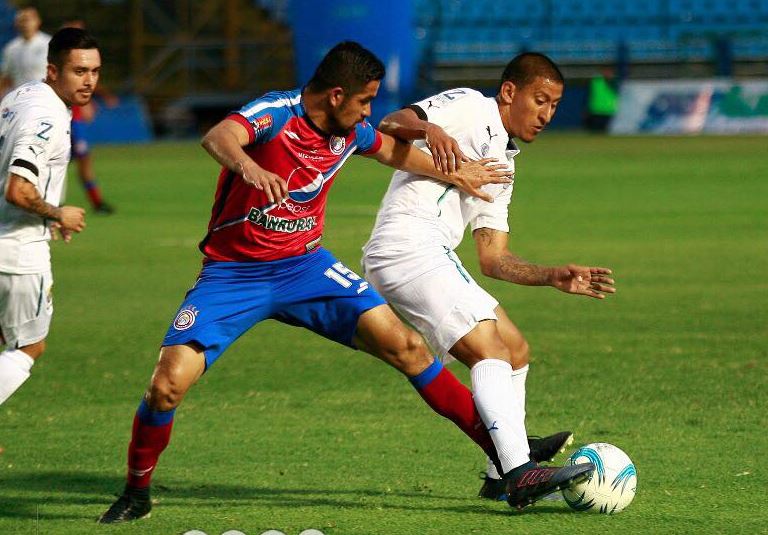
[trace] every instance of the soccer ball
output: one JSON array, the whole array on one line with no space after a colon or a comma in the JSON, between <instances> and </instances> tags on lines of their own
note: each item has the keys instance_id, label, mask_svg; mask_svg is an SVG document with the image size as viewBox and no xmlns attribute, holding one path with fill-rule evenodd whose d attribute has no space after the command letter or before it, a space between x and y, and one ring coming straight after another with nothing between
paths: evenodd
<instances>
[{"instance_id":1,"label":"soccer ball","mask_svg":"<svg viewBox=\"0 0 768 535\"><path fill-rule=\"evenodd\" d=\"M631 503L635 495L637 483L637 475L635 467L631 460L622 450L615 446L607 443L591 443L580 448L566 461L566 465L572 465L590 462L595 464L596 468L589 479L572 485L563 490L563 496L570 507L578 511L587 511L608 514L618 513Z\"/></svg>"}]
</instances>

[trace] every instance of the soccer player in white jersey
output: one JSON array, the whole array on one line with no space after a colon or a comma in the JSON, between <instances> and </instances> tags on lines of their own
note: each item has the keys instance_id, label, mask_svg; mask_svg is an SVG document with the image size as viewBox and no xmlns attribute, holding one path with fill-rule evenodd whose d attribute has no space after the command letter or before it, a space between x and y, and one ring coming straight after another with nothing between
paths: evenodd
<instances>
[{"instance_id":1,"label":"soccer player in white jersey","mask_svg":"<svg viewBox=\"0 0 768 535\"><path fill-rule=\"evenodd\" d=\"M549 460L556 450L544 456L529 446L525 426L525 384L528 368L528 345L496 300L473 280L454 251L462 239L466 226L470 226L484 275L522 285L550 285L564 292L601 298L614 291L610 269L572 265L549 267L526 262L508 250L508 210L513 188L511 183L483 186L495 198L493 203L478 202L453 188L424 177L396 171L382 203L371 238L365 246L363 262L366 277L395 309L420 331L439 357L453 357L470 367L475 404L496 446L501 466L492 465L480 496L499 499L503 497L513 506L522 507L574 481L588 477L595 465L579 468L538 465L539 461ZM563 77L555 64L542 54L526 53L514 58L504 71L496 98L488 98L469 88L448 90L384 117L380 130L411 142L432 154L436 167L451 170L468 159L496 158L514 168L513 157L519 152L512 138L531 143L552 119L564 89ZM564 446L571 433L566 432L550 437Z\"/></svg>"},{"instance_id":2,"label":"soccer player in white jersey","mask_svg":"<svg viewBox=\"0 0 768 535\"><path fill-rule=\"evenodd\" d=\"M10 89L31 81L42 81L46 76L48 44L52 36L40 31L41 21L38 11L32 7L18 9L14 22L19 35L8 43L3 49L0 67L0 95L4 95Z\"/></svg>"},{"instance_id":3,"label":"soccer player in white jersey","mask_svg":"<svg viewBox=\"0 0 768 535\"><path fill-rule=\"evenodd\" d=\"M53 311L51 289L53 283L48 242L54 230L67 242L73 233L82 231L85 225L83 208L71 206L58 206L70 156L70 106L88 104L98 81L101 62L96 41L81 29L66 28L56 33L49 43L46 81L25 83L7 95L0 104L0 189L4 193L0 200L0 346L6 345L0 356L0 404L7 400L26 380L35 361L43 353Z\"/></svg>"}]
</instances>

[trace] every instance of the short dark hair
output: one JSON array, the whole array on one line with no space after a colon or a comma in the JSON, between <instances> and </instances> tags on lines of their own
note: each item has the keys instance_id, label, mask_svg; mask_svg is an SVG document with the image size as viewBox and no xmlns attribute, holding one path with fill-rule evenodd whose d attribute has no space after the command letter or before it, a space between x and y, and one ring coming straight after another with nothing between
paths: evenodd
<instances>
[{"instance_id":1,"label":"short dark hair","mask_svg":"<svg viewBox=\"0 0 768 535\"><path fill-rule=\"evenodd\" d=\"M564 85L564 78L560 70L554 62L544 54L533 52L525 52L514 57L507 65L502 73L501 82L512 81L519 89L529 84L539 77L546 78Z\"/></svg>"},{"instance_id":2,"label":"short dark hair","mask_svg":"<svg viewBox=\"0 0 768 535\"><path fill-rule=\"evenodd\" d=\"M53 64L60 68L63 66L66 56L71 50L80 49L98 49L98 43L91 35L84 30L77 28L67 27L61 29L54 34L49 42L47 59L48 63Z\"/></svg>"},{"instance_id":3,"label":"short dark hair","mask_svg":"<svg viewBox=\"0 0 768 535\"><path fill-rule=\"evenodd\" d=\"M336 87L340 87L348 94L353 94L360 91L368 82L381 80L385 75L385 67L379 58L355 41L345 41L336 45L324 56L307 86L310 91L317 92Z\"/></svg>"}]
</instances>

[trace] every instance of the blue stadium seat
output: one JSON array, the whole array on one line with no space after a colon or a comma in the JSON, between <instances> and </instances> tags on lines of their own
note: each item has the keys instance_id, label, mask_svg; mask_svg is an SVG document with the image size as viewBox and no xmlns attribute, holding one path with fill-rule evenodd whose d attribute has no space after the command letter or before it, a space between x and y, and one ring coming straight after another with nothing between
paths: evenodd
<instances>
[{"instance_id":1,"label":"blue stadium seat","mask_svg":"<svg viewBox=\"0 0 768 535\"><path fill-rule=\"evenodd\" d=\"M569 61L615 61L620 42L627 44L631 58L640 61L710 61L714 56L715 41L723 36L738 39L733 52L738 57L760 57L768 40L768 0L560 0L549 2L538 0L414 0L419 7L418 20L429 21L432 26L451 30L443 34L441 30L434 32L436 58L447 61L497 61L523 48L543 47L556 58ZM431 9L435 14L431 20L425 13Z\"/></svg>"}]
</instances>

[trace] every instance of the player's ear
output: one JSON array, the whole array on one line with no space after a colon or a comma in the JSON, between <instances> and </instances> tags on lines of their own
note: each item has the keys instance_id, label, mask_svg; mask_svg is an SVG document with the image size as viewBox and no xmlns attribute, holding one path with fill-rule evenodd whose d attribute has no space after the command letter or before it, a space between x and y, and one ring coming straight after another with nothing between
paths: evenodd
<instances>
[{"instance_id":1,"label":"player's ear","mask_svg":"<svg viewBox=\"0 0 768 535\"><path fill-rule=\"evenodd\" d=\"M340 87L335 87L329 90L329 101L332 107L336 107L340 106L344 99L344 90Z\"/></svg>"},{"instance_id":2,"label":"player's ear","mask_svg":"<svg viewBox=\"0 0 768 535\"><path fill-rule=\"evenodd\" d=\"M47 67L46 76L47 80L54 82L57 80L58 76L58 70L57 66L51 63L48 63Z\"/></svg>"},{"instance_id":3,"label":"player's ear","mask_svg":"<svg viewBox=\"0 0 768 535\"><path fill-rule=\"evenodd\" d=\"M515 83L509 80L502 83L499 91L499 95L502 102L506 104L510 104L514 98L517 89Z\"/></svg>"}]
</instances>

